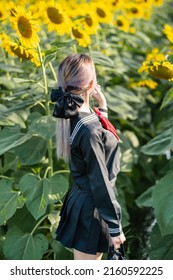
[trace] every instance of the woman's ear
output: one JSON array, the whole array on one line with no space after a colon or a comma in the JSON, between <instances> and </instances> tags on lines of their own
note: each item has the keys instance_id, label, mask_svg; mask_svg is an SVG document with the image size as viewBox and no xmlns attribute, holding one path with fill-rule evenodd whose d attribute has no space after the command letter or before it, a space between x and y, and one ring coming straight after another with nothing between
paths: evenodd
<instances>
[{"instance_id":1,"label":"woman's ear","mask_svg":"<svg viewBox=\"0 0 173 280\"><path fill-rule=\"evenodd\" d=\"M92 89L94 83L92 79L89 84L89 89Z\"/></svg>"}]
</instances>

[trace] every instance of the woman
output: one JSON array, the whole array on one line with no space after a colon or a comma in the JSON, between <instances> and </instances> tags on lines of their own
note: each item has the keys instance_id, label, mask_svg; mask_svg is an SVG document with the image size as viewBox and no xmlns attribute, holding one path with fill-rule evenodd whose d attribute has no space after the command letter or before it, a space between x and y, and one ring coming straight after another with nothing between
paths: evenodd
<instances>
[{"instance_id":1,"label":"woman","mask_svg":"<svg viewBox=\"0 0 173 280\"><path fill-rule=\"evenodd\" d=\"M58 71L58 77L59 89L52 90L51 99L56 103L53 114L57 118L57 152L58 158L63 157L65 161L69 161L69 166L74 183L70 188L64 202L61 212L61 219L56 234L56 239L60 241L63 245L69 248L73 248L75 260L100 260L103 253L108 252L112 244L116 250L125 240L121 224L121 209L116 199L113 189L119 169L119 155L118 140L113 133L103 127L97 114L90 109L89 101L91 96L98 103L100 112L107 117L107 105L106 100L100 88L96 81L96 76L94 64L92 60L88 55L82 54L72 54L67 57L60 63Z\"/></svg>"}]
</instances>

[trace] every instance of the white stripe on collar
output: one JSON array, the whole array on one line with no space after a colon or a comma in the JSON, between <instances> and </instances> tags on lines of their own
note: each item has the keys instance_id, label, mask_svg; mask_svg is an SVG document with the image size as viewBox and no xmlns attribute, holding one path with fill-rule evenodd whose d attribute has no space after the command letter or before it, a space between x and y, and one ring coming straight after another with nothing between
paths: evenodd
<instances>
[{"instance_id":1,"label":"white stripe on collar","mask_svg":"<svg viewBox=\"0 0 173 280\"><path fill-rule=\"evenodd\" d=\"M82 126L82 125L87 123L92 122L95 120L98 120L98 118L95 114L95 113L92 114L86 117L84 117L78 121L74 128L72 133L70 137L70 144L71 146L73 142L75 137L76 137L76 136L78 132Z\"/></svg>"}]
</instances>

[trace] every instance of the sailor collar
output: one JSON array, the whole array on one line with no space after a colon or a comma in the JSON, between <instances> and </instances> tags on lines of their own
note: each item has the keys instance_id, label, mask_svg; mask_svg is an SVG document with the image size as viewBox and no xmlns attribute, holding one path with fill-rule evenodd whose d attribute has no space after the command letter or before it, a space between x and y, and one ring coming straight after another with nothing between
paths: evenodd
<instances>
[{"instance_id":1,"label":"sailor collar","mask_svg":"<svg viewBox=\"0 0 173 280\"><path fill-rule=\"evenodd\" d=\"M84 124L92 123L94 121L98 121L98 116L94 113L92 113L86 116L81 118L76 124L70 137L70 145L72 145L77 135L81 129Z\"/></svg>"}]
</instances>

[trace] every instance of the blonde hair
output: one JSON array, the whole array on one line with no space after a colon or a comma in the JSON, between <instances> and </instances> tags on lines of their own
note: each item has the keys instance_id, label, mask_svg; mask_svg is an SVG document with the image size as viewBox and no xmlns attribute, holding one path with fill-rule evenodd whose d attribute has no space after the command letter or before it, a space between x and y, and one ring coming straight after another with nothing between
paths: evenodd
<instances>
[{"instance_id":1,"label":"blonde hair","mask_svg":"<svg viewBox=\"0 0 173 280\"><path fill-rule=\"evenodd\" d=\"M75 94L79 94L83 93L85 89L89 84L92 80L94 85L96 84L96 76L94 63L92 59L88 55L82 54L71 54L64 59L60 64L58 70L58 83L65 93L67 86L71 86L79 88ZM57 155L58 159L62 157L64 161L68 162L70 158L70 142L69 144L70 136L70 120L61 118L57 119L56 132L57 151Z\"/></svg>"}]
</instances>

